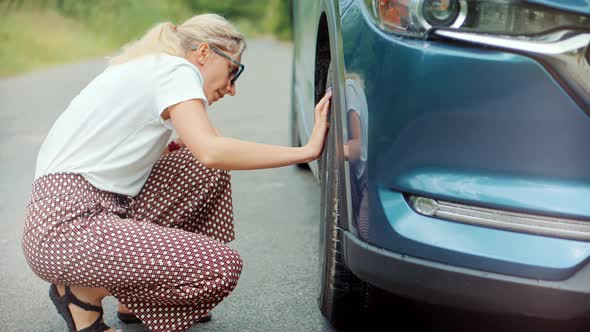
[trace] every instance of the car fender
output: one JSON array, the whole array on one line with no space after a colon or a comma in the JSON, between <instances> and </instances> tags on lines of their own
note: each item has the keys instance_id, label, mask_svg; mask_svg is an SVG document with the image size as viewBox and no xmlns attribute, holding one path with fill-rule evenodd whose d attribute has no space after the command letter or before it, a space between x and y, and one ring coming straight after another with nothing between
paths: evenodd
<instances>
[{"instance_id":1,"label":"car fender","mask_svg":"<svg viewBox=\"0 0 590 332\"><path fill-rule=\"evenodd\" d=\"M339 0L323 0L321 7L321 13L318 19L318 22L322 14L325 14L327 23L330 48L330 53L333 76L333 81L332 88L334 92L331 100L335 118L334 124L336 124L337 128L330 128L330 130L335 130L337 134L336 143L338 150L337 155L343 157L343 145L347 140L347 126L345 113L346 107L346 88L344 84L345 80L345 68L343 52L342 33L339 4ZM343 169L342 170L346 195L345 200L345 207L346 213L344 217L339 219L339 227L345 229L349 229L349 221L347 216L351 215L350 174L349 163L342 161ZM316 180L318 177L318 173L316 168Z\"/></svg>"}]
</instances>

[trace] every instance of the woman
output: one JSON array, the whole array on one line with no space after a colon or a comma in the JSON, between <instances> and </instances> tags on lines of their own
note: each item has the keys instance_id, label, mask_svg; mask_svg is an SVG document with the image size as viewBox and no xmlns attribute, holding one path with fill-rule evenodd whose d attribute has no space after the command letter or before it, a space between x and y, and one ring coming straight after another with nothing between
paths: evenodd
<instances>
[{"instance_id":1,"label":"woman","mask_svg":"<svg viewBox=\"0 0 590 332\"><path fill-rule=\"evenodd\" d=\"M75 98L53 126L39 152L35 180L27 210L23 247L27 261L37 275L50 283L50 297L65 320L70 331L113 331L103 323L101 301L107 295L114 295L120 301L119 314L138 318L153 331L183 331L204 316L233 290L241 272L242 262L239 255L224 244L234 238L229 170L259 169L285 166L315 160L321 153L327 129L327 114L331 92L316 105L316 121L310 140L304 147L294 148L253 143L221 136L212 126L206 112L210 105L227 95L236 95L236 82L244 67L240 61L246 45L244 38L232 25L216 14L197 15L179 26L165 22L148 31L142 39L125 47L120 55L111 60L111 66L97 77ZM165 148L174 130L179 137Z\"/></svg>"}]
</instances>

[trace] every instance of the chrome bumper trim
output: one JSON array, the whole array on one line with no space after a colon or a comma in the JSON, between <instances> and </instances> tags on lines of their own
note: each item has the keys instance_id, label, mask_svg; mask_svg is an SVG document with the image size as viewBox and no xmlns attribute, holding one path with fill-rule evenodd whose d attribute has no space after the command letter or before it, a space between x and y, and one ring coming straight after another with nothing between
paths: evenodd
<instances>
[{"instance_id":1,"label":"chrome bumper trim","mask_svg":"<svg viewBox=\"0 0 590 332\"><path fill-rule=\"evenodd\" d=\"M534 53L546 55L557 55L575 51L586 48L590 42L590 33L584 33L571 35L568 31L563 31L540 37L535 38L523 37L513 37L465 32L442 30L435 30L435 34L443 37L501 48L509 49L529 53Z\"/></svg>"},{"instance_id":2,"label":"chrome bumper trim","mask_svg":"<svg viewBox=\"0 0 590 332\"><path fill-rule=\"evenodd\" d=\"M590 222L573 219L560 218L514 212L502 210L470 206L442 201L437 201L437 208L433 215L435 217L452 221L479 226L502 229L511 231L528 233L552 237L556 237L580 240L590 240Z\"/></svg>"}]
</instances>

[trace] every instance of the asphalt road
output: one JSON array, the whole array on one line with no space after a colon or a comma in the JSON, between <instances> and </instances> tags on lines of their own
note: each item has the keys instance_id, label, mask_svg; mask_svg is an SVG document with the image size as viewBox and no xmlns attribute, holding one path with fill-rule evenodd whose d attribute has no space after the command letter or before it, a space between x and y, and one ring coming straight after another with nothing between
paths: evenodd
<instances>
[{"instance_id":1,"label":"asphalt road","mask_svg":"<svg viewBox=\"0 0 590 332\"><path fill-rule=\"evenodd\" d=\"M234 213L236 217L237 240L229 245L241 252L244 262L243 274L235 291L213 311L212 322L195 325L190 331L332 331L317 307L319 189L310 173L290 167L269 170L241 172L233 172ZM35 159L39 147L54 121L78 92L107 65L103 58L37 72L21 76L0 80L0 274L0 331L65 331L65 326L47 296L48 284L35 276L29 269L24 259L20 245L25 207L33 179ZM292 49L290 45L269 40L252 40L243 59L247 69L239 81L237 97L228 97L208 110L215 125L227 136L273 144L289 145L289 96ZM366 323L363 331L407 330L412 331L553 331L566 332L587 330L581 322L559 322L476 314L420 304L385 295L376 302L378 309L363 319ZM115 317L115 300L109 297L105 302L105 320L111 326L129 331L148 331L141 326L124 327Z\"/></svg>"}]
</instances>

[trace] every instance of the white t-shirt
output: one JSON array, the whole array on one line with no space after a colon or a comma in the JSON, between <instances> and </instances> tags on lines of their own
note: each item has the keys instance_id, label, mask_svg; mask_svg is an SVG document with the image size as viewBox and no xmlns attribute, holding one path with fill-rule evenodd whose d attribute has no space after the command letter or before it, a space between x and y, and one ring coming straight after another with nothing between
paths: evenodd
<instances>
[{"instance_id":1,"label":"white t-shirt","mask_svg":"<svg viewBox=\"0 0 590 332\"><path fill-rule=\"evenodd\" d=\"M162 54L142 57L122 64L109 67L80 92L56 121L41 147L37 159L35 179L47 174L62 172L68 172L80 174L93 185L102 190L132 196L137 195L145 183L152 168L161 155L174 129L170 120L163 120L160 115L168 107L183 101L194 99L202 99L206 108L208 104L203 91L203 78L198 69L184 58Z\"/></svg>"},{"instance_id":2,"label":"white t-shirt","mask_svg":"<svg viewBox=\"0 0 590 332\"><path fill-rule=\"evenodd\" d=\"M363 175L366 166L368 142L368 107L364 91L360 83L352 79L346 79L346 99L348 112L356 112L359 116L361 128L360 127L361 135L361 152L360 159L352 162L351 163L355 171L357 178L359 178Z\"/></svg>"}]
</instances>

